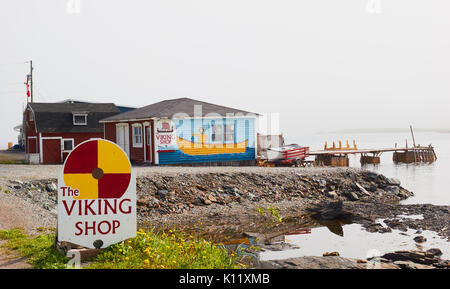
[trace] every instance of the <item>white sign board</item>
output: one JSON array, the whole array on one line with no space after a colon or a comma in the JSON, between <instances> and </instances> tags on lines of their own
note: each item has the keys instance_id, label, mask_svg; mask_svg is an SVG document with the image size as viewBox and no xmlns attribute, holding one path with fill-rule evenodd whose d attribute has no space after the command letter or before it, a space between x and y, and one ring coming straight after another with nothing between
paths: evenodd
<instances>
[{"instance_id":1,"label":"white sign board","mask_svg":"<svg viewBox=\"0 0 450 289\"><path fill-rule=\"evenodd\" d=\"M169 119L161 119L155 124L156 131L155 135L157 148L158 151L164 151L173 150L177 148L176 128L174 122Z\"/></svg>"},{"instance_id":2,"label":"white sign board","mask_svg":"<svg viewBox=\"0 0 450 289\"><path fill-rule=\"evenodd\" d=\"M132 169L128 158L121 148L114 143L104 140L91 140L82 143L75 148L66 159L63 170L58 177L58 241L64 241L72 243L88 248L104 248L121 241L136 236L136 174Z\"/></svg>"}]
</instances>

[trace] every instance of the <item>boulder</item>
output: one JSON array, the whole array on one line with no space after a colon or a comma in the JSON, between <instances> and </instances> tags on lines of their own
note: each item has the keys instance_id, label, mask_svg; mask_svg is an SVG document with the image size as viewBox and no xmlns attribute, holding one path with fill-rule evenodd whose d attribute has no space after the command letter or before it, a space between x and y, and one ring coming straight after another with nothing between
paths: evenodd
<instances>
[{"instance_id":1,"label":"boulder","mask_svg":"<svg viewBox=\"0 0 450 289\"><path fill-rule=\"evenodd\" d=\"M327 193L326 191L326 196L332 198L332 199L336 199L338 198L338 194L334 191L328 191Z\"/></svg>"},{"instance_id":2,"label":"boulder","mask_svg":"<svg viewBox=\"0 0 450 289\"><path fill-rule=\"evenodd\" d=\"M392 263L398 266L402 269L434 269L435 267L427 265L420 264L409 261L396 261Z\"/></svg>"},{"instance_id":3,"label":"boulder","mask_svg":"<svg viewBox=\"0 0 450 289\"><path fill-rule=\"evenodd\" d=\"M441 256L443 254L441 250L438 248L432 248L426 251L426 252L435 256Z\"/></svg>"},{"instance_id":4,"label":"boulder","mask_svg":"<svg viewBox=\"0 0 450 289\"><path fill-rule=\"evenodd\" d=\"M348 200L352 201L356 201L360 199L359 198L358 195L354 192L348 192L344 195L346 196Z\"/></svg>"},{"instance_id":5,"label":"boulder","mask_svg":"<svg viewBox=\"0 0 450 289\"><path fill-rule=\"evenodd\" d=\"M208 195L208 200L212 202L216 202L217 203L218 202L216 198L211 194Z\"/></svg>"},{"instance_id":6,"label":"boulder","mask_svg":"<svg viewBox=\"0 0 450 289\"><path fill-rule=\"evenodd\" d=\"M420 235L421 236L416 236L413 240L418 243L423 243L427 241L427 240L424 236Z\"/></svg>"},{"instance_id":7,"label":"boulder","mask_svg":"<svg viewBox=\"0 0 450 289\"><path fill-rule=\"evenodd\" d=\"M379 174L375 172L369 171L367 173L367 177L371 179L372 180L376 180L378 178Z\"/></svg>"},{"instance_id":8,"label":"boulder","mask_svg":"<svg viewBox=\"0 0 450 289\"><path fill-rule=\"evenodd\" d=\"M166 197L168 193L168 191L166 190L158 190L157 193L157 195L161 197L162 200L163 198L163 201Z\"/></svg>"},{"instance_id":9,"label":"boulder","mask_svg":"<svg viewBox=\"0 0 450 289\"><path fill-rule=\"evenodd\" d=\"M49 192L57 192L57 185L54 183L50 183L46 185L46 190Z\"/></svg>"},{"instance_id":10,"label":"boulder","mask_svg":"<svg viewBox=\"0 0 450 289\"><path fill-rule=\"evenodd\" d=\"M320 220L331 220L340 218L345 219L346 214L343 210L343 202L340 200L336 201L329 202L325 201L324 201L318 204L311 208L307 208L307 211L311 213L312 218Z\"/></svg>"},{"instance_id":11,"label":"boulder","mask_svg":"<svg viewBox=\"0 0 450 289\"><path fill-rule=\"evenodd\" d=\"M370 193L362 186L358 183L356 182L355 184L358 188L362 194L366 195L370 195Z\"/></svg>"},{"instance_id":12,"label":"boulder","mask_svg":"<svg viewBox=\"0 0 450 289\"><path fill-rule=\"evenodd\" d=\"M402 231L403 232L407 232L408 230L408 226L399 219L393 218L395 219L386 219L385 218L384 223L391 228Z\"/></svg>"},{"instance_id":13,"label":"boulder","mask_svg":"<svg viewBox=\"0 0 450 289\"><path fill-rule=\"evenodd\" d=\"M385 187L384 191L385 189L385 191L390 193L395 194L397 195L399 192L400 191L398 186L391 185L386 187Z\"/></svg>"},{"instance_id":14,"label":"boulder","mask_svg":"<svg viewBox=\"0 0 450 289\"><path fill-rule=\"evenodd\" d=\"M433 254L422 251L416 251L412 250L414 251L396 251L392 253L388 253L382 256L384 258L393 261L393 262L398 261L410 261L416 263L422 264L429 265L440 262L440 258L434 256Z\"/></svg>"},{"instance_id":15,"label":"boulder","mask_svg":"<svg viewBox=\"0 0 450 289\"><path fill-rule=\"evenodd\" d=\"M385 233L392 232L391 228L387 227L384 227L382 224L378 223L370 223L372 224L365 225L366 231L373 233L376 232L381 233Z\"/></svg>"},{"instance_id":16,"label":"boulder","mask_svg":"<svg viewBox=\"0 0 450 289\"><path fill-rule=\"evenodd\" d=\"M320 179L316 182L318 182L319 186L324 187L326 187L327 183L325 180Z\"/></svg>"},{"instance_id":17,"label":"boulder","mask_svg":"<svg viewBox=\"0 0 450 289\"><path fill-rule=\"evenodd\" d=\"M388 178L388 184L391 185L396 186L400 186L401 182L396 178Z\"/></svg>"},{"instance_id":18,"label":"boulder","mask_svg":"<svg viewBox=\"0 0 450 289\"><path fill-rule=\"evenodd\" d=\"M265 261L261 261L259 265L259 269L279 269L283 268L290 269L360 269L364 268L367 264L360 264L353 260L345 258L338 256L329 256L325 257L313 256L308 256L304 257L292 258L281 260Z\"/></svg>"},{"instance_id":19,"label":"boulder","mask_svg":"<svg viewBox=\"0 0 450 289\"><path fill-rule=\"evenodd\" d=\"M330 256L340 256L339 253L340 252L327 252L323 253L324 258L325 257Z\"/></svg>"}]
</instances>

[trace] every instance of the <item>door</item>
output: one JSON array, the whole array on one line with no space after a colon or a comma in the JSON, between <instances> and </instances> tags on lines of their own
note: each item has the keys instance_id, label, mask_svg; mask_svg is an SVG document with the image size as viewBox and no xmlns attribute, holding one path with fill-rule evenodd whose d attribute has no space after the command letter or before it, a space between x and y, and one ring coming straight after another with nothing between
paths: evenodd
<instances>
[{"instance_id":1,"label":"door","mask_svg":"<svg viewBox=\"0 0 450 289\"><path fill-rule=\"evenodd\" d=\"M145 126L145 144L146 154L145 154L147 163L148 162L152 162L152 139L151 130L151 126Z\"/></svg>"},{"instance_id":2,"label":"door","mask_svg":"<svg viewBox=\"0 0 450 289\"><path fill-rule=\"evenodd\" d=\"M43 157L42 163L47 164L55 164L62 163L61 148L61 139L42 139L42 143Z\"/></svg>"},{"instance_id":3,"label":"door","mask_svg":"<svg viewBox=\"0 0 450 289\"><path fill-rule=\"evenodd\" d=\"M37 153L38 153L37 144L37 137L28 137L27 148L28 153L32 154Z\"/></svg>"},{"instance_id":4,"label":"door","mask_svg":"<svg viewBox=\"0 0 450 289\"><path fill-rule=\"evenodd\" d=\"M129 158L129 129L128 125L117 125L116 128L116 142L124 151L128 156Z\"/></svg>"}]
</instances>

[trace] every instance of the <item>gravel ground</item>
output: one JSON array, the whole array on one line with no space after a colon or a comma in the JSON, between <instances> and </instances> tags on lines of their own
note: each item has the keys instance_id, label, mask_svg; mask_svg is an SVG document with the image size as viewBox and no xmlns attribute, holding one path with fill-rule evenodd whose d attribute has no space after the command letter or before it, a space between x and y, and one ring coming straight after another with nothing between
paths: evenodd
<instances>
[{"instance_id":1,"label":"gravel ground","mask_svg":"<svg viewBox=\"0 0 450 289\"><path fill-rule=\"evenodd\" d=\"M56 215L36 204L33 204L24 199L2 191L0 194L0 230L6 230L18 227L23 227L28 234L33 234L37 233L37 229L41 227L52 228L56 227ZM26 258L22 257L3 248L0 248L0 269L16 269L31 268L31 265L27 262ZM4 243L6 241L0 241L0 245Z\"/></svg>"},{"instance_id":2,"label":"gravel ground","mask_svg":"<svg viewBox=\"0 0 450 289\"><path fill-rule=\"evenodd\" d=\"M28 233L34 233L37 228L41 227L52 228L56 227L56 214L49 211L36 204L34 204L24 199L14 195L3 192L0 195L0 230L10 229L17 227L23 227Z\"/></svg>"},{"instance_id":3,"label":"gravel ground","mask_svg":"<svg viewBox=\"0 0 450 289\"><path fill-rule=\"evenodd\" d=\"M28 165L0 164L0 229L12 228L20 226L30 230L39 227L56 226L55 215L39 206L12 194L8 194L3 191L14 181L28 181L50 179L56 179L59 172L64 167L61 165ZM271 175L291 173L313 174L350 169L316 168L271 168L249 167L159 167L133 166L137 173L137 177L148 177L154 175L176 176L180 174L230 173L243 172L241 173L273 174Z\"/></svg>"},{"instance_id":4,"label":"gravel ground","mask_svg":"<svg viewBox=\"0 0 450 289\"><path fill-rule=\"evenodd\" d=\"M183 173L188 174L221 173L231 173L235 172L250 173L286 174L287 173L299 173L307 175L312 174L332 172L338 171L359 170L355 168L299 168L279 167L275 168L259 167L189 167L159 166L155 167L147 166L133 166L133 168L137 173L137 177L148 176L154 174L174 176ZM61 165L10 165L0 164L0 175L2 180L30 180L56 178L58 173L64 167Z\"/></svg>"}]
</instances>

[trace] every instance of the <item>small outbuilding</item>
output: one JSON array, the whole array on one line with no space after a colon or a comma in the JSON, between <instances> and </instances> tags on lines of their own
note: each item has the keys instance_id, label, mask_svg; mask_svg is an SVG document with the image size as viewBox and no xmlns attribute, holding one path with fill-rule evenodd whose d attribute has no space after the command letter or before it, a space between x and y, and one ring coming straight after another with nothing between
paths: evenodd
<instances>
[{"instance_id":1,"label":"small outbuilding","mask_svg":"<svg viewBox=\"0 0 450 289\"><path fill-rule=\"evenodd\" d=\"M104 138L103 124L99 123L99 120L115 115L119 114L120 110L112 103L82 103L63 102L59 103L28 103L23 115L23 127L26 158L31 163L54 164L63 163L65 159L72 149L80 143L87 140L92 139Z\"/></svg>"},{"instance_id":2,"label":"small outbuilding","mask_svg":"<svg viewBox=\"0 0 450 289\"><path fill-rule=\"evenodd\" d=\"M178 98L163 101L106 118L100 121L104 125L105 139L115 142L127 153L131 161L138 163L146 163L158 165L186 164L209 165L216 165L225 164L229 165L254 164L256 157L256 119L259 114L187 98Z\"/></svg>"}]
</instances>

